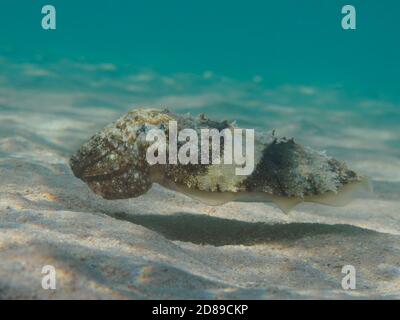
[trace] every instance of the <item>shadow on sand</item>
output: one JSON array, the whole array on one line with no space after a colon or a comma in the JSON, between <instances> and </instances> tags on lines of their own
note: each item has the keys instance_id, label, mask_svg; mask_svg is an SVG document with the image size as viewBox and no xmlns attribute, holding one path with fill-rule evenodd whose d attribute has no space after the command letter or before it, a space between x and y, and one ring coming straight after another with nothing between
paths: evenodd
<instances>
[{"instance_id":1,"label":"shadow on sand","mask_svg":"<svg viewBox=\"0 0 400 320\"><path fill-rule=\"evenodd\" d=\"M309 223L268 224L260 222L254 223L220 218L204 215L200 215L185 213L178 213L174 215L131 215L123 213L117 213L112 215L115 218L143 226L156 232L161 234L169 240L175 240L192 243L218 246L229 245L251 245L272 242L277 242L288 243L306 237L330 234L346 236L363 235L377 235L378 233L374 231L354 226L342 224L331 225L327 224Z\"/></svg>"}]
</instances>

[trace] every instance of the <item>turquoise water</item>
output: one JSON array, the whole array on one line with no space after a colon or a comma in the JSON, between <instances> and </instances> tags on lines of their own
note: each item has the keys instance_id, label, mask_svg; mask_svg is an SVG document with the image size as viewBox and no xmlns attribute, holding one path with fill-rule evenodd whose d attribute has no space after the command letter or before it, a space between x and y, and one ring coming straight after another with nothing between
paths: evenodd
<instances>
[{"instance_id":1,"label":"turquoise water","mask_svg":"<svg viewBox=\"0 0 400 320\"><path fill-rule=\"evenodd\" d=\"M91 96L83 98L78 103L80 107L88 104L92 106L126 109L130 105L159 103L174 108L177 100L165 98L170 96L187 98L187 106L181 105L178 110L190 111L194 109L189 96L209 96L207 102L200 106L203 111L231 118L243 118L243 124L262 122L263 104L278 105L273 113L270 109L269 117L283 117L284 106L297 107L311 107L322 112L351 112L357 118L347 119L349 123L379 127L396 126L399 120L400 85L399 2L395 1L351 0L357 11L357 30L344 31L341 27L341 7L350 1L311 0L253 1L84 1L20 1L2 0L0 15L0 65L3 87L33 90L36 94L62 91L66 94L90 91ZM53 4L57 11L57 31L44 31L41 27L41 9L44 4ZM214 97L213 93L223 95L225 99ZM3 102L0 107L13 108Z\"/></svg>"},{"instance_id":2,"label":"turquoise water","mask_svg":"<svg viewBox=\"0 0 400 320\"><path fill-rule=\"evenodd\" d=\"M399 99L400 47L398 35L400 28L399 13L400 5L398 1L353 0L347 1L314 0L250 1L126 1L122 0L102 1L53 0L49 1L21 1L3 0L1 4L0 35L0 53L18 61L57 61L61 59L77 59L92 62L108 62L131 65L137 68L150 68L162 73L188 72L199 73L208 70L237 79L248 80L259 74L269 86L289 83L296 84L340 87L354 94L367 95L374 98ZM43 4L53 4L57 10L57 31L46 32L40 28L41 15L40 11ZM341 7L350 2L357 10L357 31L344 31L341 27Z\"/></svg>"}]
</instances>

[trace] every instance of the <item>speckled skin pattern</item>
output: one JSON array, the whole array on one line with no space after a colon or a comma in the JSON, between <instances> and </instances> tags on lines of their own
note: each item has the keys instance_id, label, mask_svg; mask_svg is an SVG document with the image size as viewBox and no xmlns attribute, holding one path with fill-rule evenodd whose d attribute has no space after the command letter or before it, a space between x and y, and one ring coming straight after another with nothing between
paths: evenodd
<instances>
[{"instance_id":1,"label":"speckled skin pattern","mask_svg":"<svg viewBox=\"0 0 400 320\"><path fill-rule=\"evenodd\" d=\"M93 191L107 199L122 199L140 196L149 190L154 181L166 186L170 183L190 189L209 192L259 192L282 197L294 197L302 199L306 196L318 196L330 191L337 193L345 184L360 181L364 178L348 168L346 164L330 157L325 154L297 144L293 139L279 138L272 134L256 134L255 149L255 169L248 177L235 175L235 165L171 164L150 166L146 159L146 151L151 142L146 142L146 135L148 131L155 128L163 130L168 138L168 125L171 120L177 121L179 130L190 128L199 132L203 128L215 128L219 130L235 127L225 121L221 122L213 121L202 115L196 118L188 115L177 115L167 110L147 109L137 109L131 111L96 134L71 157L70 165L75 176L86 182Z\"/></svg>"}]
</instances>

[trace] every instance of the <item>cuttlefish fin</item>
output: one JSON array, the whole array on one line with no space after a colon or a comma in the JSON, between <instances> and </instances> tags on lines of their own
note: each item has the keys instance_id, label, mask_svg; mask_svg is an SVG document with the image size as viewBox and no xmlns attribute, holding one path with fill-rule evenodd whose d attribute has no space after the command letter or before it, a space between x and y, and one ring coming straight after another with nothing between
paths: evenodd
<instances>
[{"instance_id":1,"label":"cuttlefish fin","mask_svg":"<svg viewBox=\"0 0 400 320\"><path fill-rule=\"evenodd\" d=\"M288 214L295 206L304 201L300 198L294 197L285 197L273 195L265 192L242 192L235 195L234 199L231 201L248 202L255 202L268 203L272 202L286 214Z\"/></svg>"},{"instance_id":2,"label":"cuttlefish fin","mask_svg":"<svg viewBox=\"0 0 400 320\"><path fill-rule=\"evenodd\" d=\"M287 214L297 205L302 202L303 202L303 200L299 198L287 198L274 196L270 196L272 202L277 206L286 214Z\"/></svg>"},{"instance_id":3,"label":"cuttlefish fin","mask_svg":"<svg viewBox=\"0 0 400 320\"><path fill-rule=\"evenodd\" d=\"M342 187L338 192L334 192L330 191L322 195L306 197L305 200L307 202L311 202L318 203L326 205L335 206L344 206L348 204L357 197L360 192L365 191L370 193L374 191L370 180L366 178L361 181L351 183Z\"/></svg>"},{"instance_id":4,"label":"cuttlefish fin","mask_svg":"<svg viewBox=\"0 0 400 320\"><path fill-rule=\"evenodd\" d=\"M178 192L182 193L187 196L204 204L212 206L218 206L235 200L236 196L234 193L228 192L209 192L183 187L171 182L165 182L161 185Z\"/></svg>"},{"instance_id":5,"label":"cuttlefish fin","mask_svg":"<svg viewBox=\"0 0 400 320\"><path fill-rule=\"evenodd\" d=\"M191 198L199 201L207 205L212 206L218 206L235 200L235 196L231 193L222 193L224 192L216 193L212 193L205 195L203 194L205 193L197 193L193 192L187 193L189 192L184 192L185 194Z\"/></svg>"}]
</instances>

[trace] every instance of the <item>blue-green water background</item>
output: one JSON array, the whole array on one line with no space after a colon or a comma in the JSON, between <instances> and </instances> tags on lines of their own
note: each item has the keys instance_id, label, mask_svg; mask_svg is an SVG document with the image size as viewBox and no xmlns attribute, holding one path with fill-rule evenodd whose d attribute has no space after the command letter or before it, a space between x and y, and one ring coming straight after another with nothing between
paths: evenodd
<instances>
[{"instance_id":1,"label":"blue-green water background","mask_svg":"<svg viewBox=\"0 0 400 320\"><path fill-rule=\"evenodd\" d=\"M80 106L86 104L126 109L128 105L149 102L148 98L204 93L212 86L214 91L218 92L218 85L225 84L220 93L228 87L248 95L247 100L270 104L313 107L317 110L346 110L357 114L360 123L369 117L368 125L395 127L400 119L398 109L400 98L400 46L399 41L400 19L400 1L356 0L347 1L335 0L225 1L184 1L179 0L157 1L131 1L119 0L107 1L50 0L42 1L2 0L0 6L0 68L4 85L17 89L34 89L37 93L55 90L83 91L89 88L92 93L91 101L81 101ZM245 113L258 120L262 115L258 106L238 106L234 96L223 102L216 101L204 106L203 111L239 118ZM175 88L166 86L166 81L155 83L145 93L138 90L126 90L115 85L115 81L129 83L128 76L140 72L153 73L173 80ZM57 10L57 31L44 31L41 27L41 7L46 4L53 4ZM349 2L357 9L357 30L344 31L341 26L341 7ZM30 77L16 69L21 65L47 68L52 76L31 72ZM75 67L79 65L103 65L88 76ZM114 97L124 97L124 101L100 99L100 94L111 91ZM0 101L0 108L10 107ZM88 84L97 81L97 86ZM96 89L99 95L96 101Z\"/></svg>"},{"instance_id":2,"label":"blue-green water background","mask_svg":"<svg viewBox=\"0 0 400 320\"><path fill-rule=\"evenodd\" d=\"M105 0L101 1L55 0L38 1L2 0L0 7L1 12L0 29L1 52L19 61L31 60L40 55L47 61L63 58L130 64L140 68L151 68L163 73L182 72L201 72L209 70L235 78L250 79L256 74L261 75L267 84L292 83L325 86L345 86L348 91L373 97L399 99L400 49L400 5L399 1L354 0L350 1L328 0L234 1L185 1L181 0L147 1ZM53 4L57 10L57 31L45 33L40 26L41 16L40 11L43 4ZM341 27L341 7L349 2L357 8L357 31L344 31Z\"/></svg>"}]
</instances>

